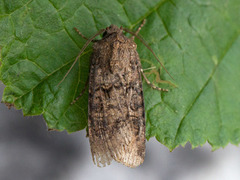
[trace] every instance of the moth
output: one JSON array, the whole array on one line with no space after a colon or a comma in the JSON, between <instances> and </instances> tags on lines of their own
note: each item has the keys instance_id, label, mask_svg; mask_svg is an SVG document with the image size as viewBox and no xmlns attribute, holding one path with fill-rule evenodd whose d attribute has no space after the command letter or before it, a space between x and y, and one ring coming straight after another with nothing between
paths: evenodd
<instances>
[{"instance_id":1,"label":"moth","mask_svg":"<svg viewBox=\"0 0 240 180\"><path fill-rule=\"evenodd\" d=\"M134 40L136 36L150 49L156 58L157 58L155 54L137 34L138 34L145 21L143 23L135 33L132 32L124 28L113 25L99 31L99 32L89 39L82 35L79 30L75 29L87 41L69 70L63 79L65 78L90 42L94 42L93 47L93 51L90 62L89 85L88 116L88 133L92 156L94 163L101 167L109 164L113 159L129 167L136 167L143 163L145 155L145 116L142 83L141 74L145 78L147 83L151 85L155 89L166 91L168 89L162 89L155 86L148 81L142 70L139 56L137 50L137 46ZM126 37L123 33L123 30L133 35L131 38ZM94 38L100 34L104 34L101 40L94 40ZM85 89L85 87L80 95L82 95ZM78 97L73 103L77 101Z\"/></svg>"}]
</instances>

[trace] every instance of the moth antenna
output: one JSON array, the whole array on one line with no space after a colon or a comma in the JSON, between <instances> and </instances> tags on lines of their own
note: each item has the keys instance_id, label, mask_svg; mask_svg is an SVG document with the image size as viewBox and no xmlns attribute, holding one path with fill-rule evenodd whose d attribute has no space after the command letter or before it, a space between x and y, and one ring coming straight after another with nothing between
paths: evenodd
<instances>
[{"instance_id":1,"label":"moth antenna","mask_svg":"<svg viewBox=\"0 0 240 180\"><path fill-rule=\"evenodd\" d=\"M145 18L142 22L142 24L140 25L135 33L137 36L138 34L142 28L145 24L146 23L146 19ZM134 40L135 36L132 36L131 39Z\"/></svg>"},{"instance_id":2,"label":"moth antenna","mask_svg":"<svg viewBox=\"0 0 240 180\"><path fill-rule=\"evenodd\" d=\"M123 28L123 30L138 38L151 52L158 61L160 64L172 79L174 80L174 79L167 70L161 62L153 51L141 37L135 33L125 28Z\"/></svg>"},{"instance_id":3,"label":"moth antenna","mask_svg":"<svg viewBox=\"0 0 240 180\"><path fill-rule=\"evenodd\" d=\"M93 36L89 39L87 41L84 45L83 47L76 58L72 65L68 71L63 78L58 84L57 86L59 86L65 79L72 69L81 55L87 47L93 40L95 37L99 35L105 31L105 29L102 29L99 31Z\"/></svg>"}]
</instances>

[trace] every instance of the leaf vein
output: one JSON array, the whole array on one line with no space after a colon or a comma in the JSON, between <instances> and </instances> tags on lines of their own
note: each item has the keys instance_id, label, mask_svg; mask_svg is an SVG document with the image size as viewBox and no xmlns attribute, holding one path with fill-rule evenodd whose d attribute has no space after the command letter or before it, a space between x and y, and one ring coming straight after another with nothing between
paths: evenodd
<instances>
[{"instance_id":1,"label":"leaf vein","mask_svg":"<svg viewBox=\"0 0 240 180\"><path fill-rule=\"evenodd\" d=\"M158 11L156 11L156 12L162 23L164 28L165 29L167 33L173 41L178 47L181 51L182 49L182 48L180 44L174 39L171 33L167 27L166 23L165 22L160 15Z\"/></svg>"},{"instance_id":2,"label":"leaf vein","mask_svg":"<svg viewBox=\"0 0 240 180\"><path fill-rule=\"evenodd\" d=\"M71 63L76 59L74 58L73 60L68 62L64 64L60 67L55 70L47 76L41 80L38 84L35 85L37 86L35 86L28 91L22 95L16 98L15 101L22 97L34 89L40 84L52 75L61 69L65 67ZM81 55L82 56L88 53L89 52L90 52L90 50L88 51L84 51L86 52Z\"/></svg>"},{"instance_id":3,"label":"leaf vein","mask_svg":"<svg viewBox=\"0 0 240 180\"><path fill-rule=\"evenodd\" d=\"M130 27L130 29L132 29L141 22L149 16L154 12L158 10L161 6L162 5L166 2L170 0L163 0L159 2L155 7L151 9L141 18L137 21L135 22L137 23L132 24Z\"/></svg>"},{"instance_id":4,"label":"leaf vein","mask_svg":"<svg viewBox=\"0 0 240 180\"><path fill-rule=\"evenodd\" d=\"M239 35L238 33L230 42L219 61L218 62L213 69L213 70L210 75L209 77L203 86L200 90L196 97L195 97L193 101L188 108L185 115L181 118L180 122L176 131L175 138L174 136L174 141L172 142L176 143L176 139L180 131L182 124L184 120L190 112L197 101L201 95L203 91L207 86L215 73L220 64L229 50L233 45L234 43L237 39Z\"/></svg>"}]
</instances>

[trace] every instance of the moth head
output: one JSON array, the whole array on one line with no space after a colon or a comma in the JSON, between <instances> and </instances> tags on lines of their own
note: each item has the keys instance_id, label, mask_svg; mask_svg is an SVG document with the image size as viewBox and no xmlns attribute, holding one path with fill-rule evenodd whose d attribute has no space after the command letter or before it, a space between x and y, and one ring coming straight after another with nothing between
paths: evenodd
<instances>
[{"instance_id":1,"label":"moth head","mask_svg":"<svg viewBox=\"0 0 240 180\"><path fill-rule=\"evenodd\" d=\"M104 37L111 34L116 33L120 33L121 34L123 30L122 31L122 27L120 28L115 25L110 25L110 26L106 28L105 32L103 33L103 37Z\"/></svg>"}]
</instances>

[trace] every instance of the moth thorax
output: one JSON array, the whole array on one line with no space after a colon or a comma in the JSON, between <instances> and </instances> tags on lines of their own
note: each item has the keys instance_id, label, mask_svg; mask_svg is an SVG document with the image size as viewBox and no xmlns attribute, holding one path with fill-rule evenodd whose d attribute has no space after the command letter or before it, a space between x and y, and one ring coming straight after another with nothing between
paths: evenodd
<instances>
[{"instance_id":1,"label":"moth thorax","mask_svg":"<svg viewBox=\"0 0 240 180\"><path fill-rule=\"evenodd\" d=\"M110 26L106 28L105 32L103 33L103 37L108 36L111 34L115 34L114 33L118 34L122 34L122 30L123 31L120 27L119 29L116 25L110 25Z\"/></svg>"}]
</instances>

